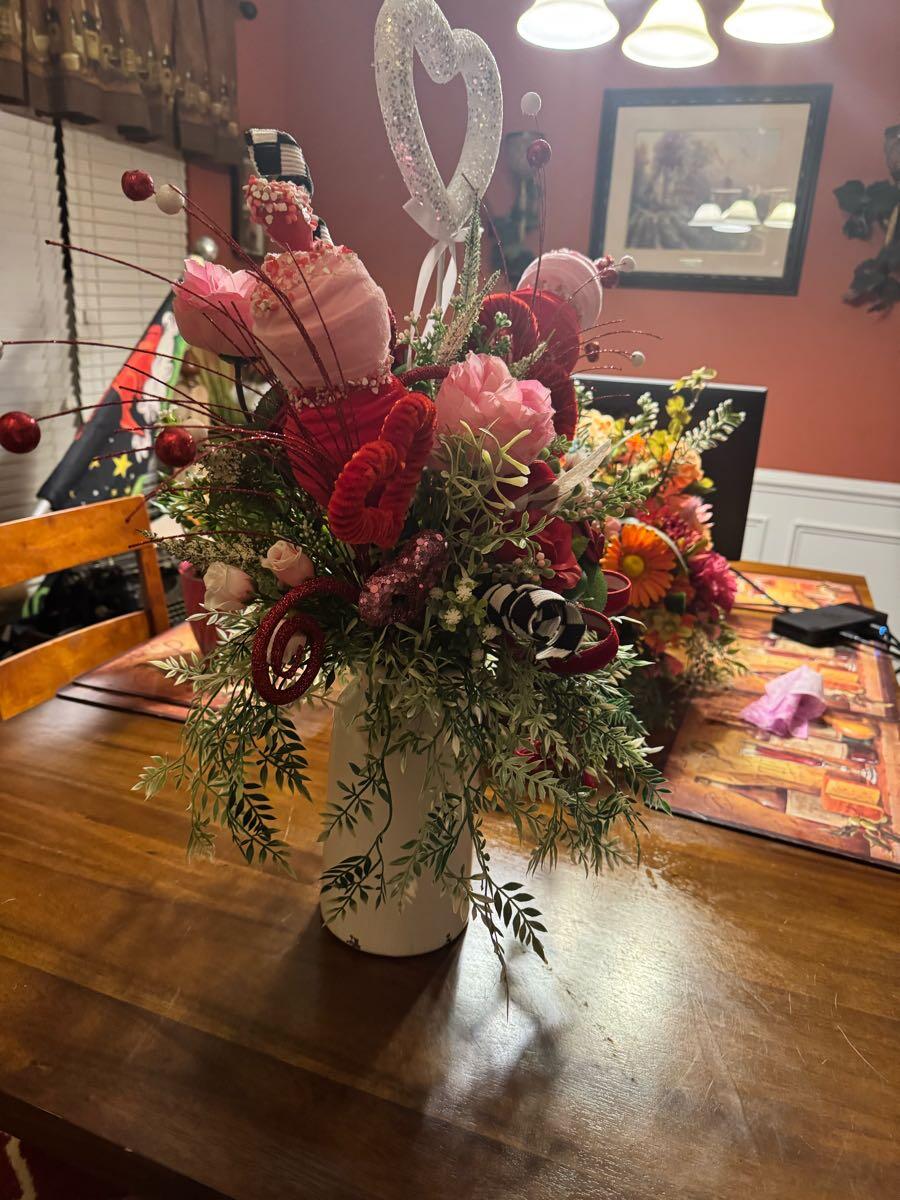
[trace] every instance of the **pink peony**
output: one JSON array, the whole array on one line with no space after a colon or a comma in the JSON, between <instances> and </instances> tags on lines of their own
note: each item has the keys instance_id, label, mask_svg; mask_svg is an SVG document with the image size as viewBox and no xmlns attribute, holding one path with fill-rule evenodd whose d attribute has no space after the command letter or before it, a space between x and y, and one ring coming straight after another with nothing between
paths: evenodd
<instances>
[{"instance_id":1,"label":"pink peony","mask_svg":"<svg viewBox=\"0 0 900 1200\"><path fill-rule=\"evenodd\" d=\"M232 272L219 264L190 258L185 261L184 283L175 290L173 309L179 331L191 346L223 356L257 357L257 349L248 333L253 323L250 310L250 296L256 284L254 276L246 271Z\"/></svg>"},{"instance_id":2,"label":"pink peony","mask_svg":"<svg viewBox=\"0 0 900 1200\"><path fill-rule=\"evenodd\" d=\"M454 365L438 391L435 402L437 410L436 435L462 433L464 423L475 432L489 430L494 437L487 439L486 448L498 466L500 461L498 446L508 445L518 434L524 434L509 450L513 457L527 465L535 461L542 450L549 446L555 436L550 391L536 380L517 380L511 374L505 362L498 357L470 352L464 361Z\"/></svg>"},{"instance_id":3,"label":"pink peony","mask_svg":"<svg viewBox=\"0 0 900 1200\"><path fill-rule=\"evenodd\" d=\"M261 558L261 565L272 571L279 584L291 588L296 587L312 578L315 573L313 563L305 553L295 545L285 540L278 540L269 547L266 556Z\"/></svg>"},{"instance_id":4,"label":"pink peony","mask_svg":"<svg viewBox=\"0 0 900 1200\"><path fill-rule=\"evenodd\" d=\"M695 598L692 607L699 612L707 612L714 618L718 618L720 611L726 613L730 611L734 602L737 588L737 581L726 558L715 552L705 552L694 555L689 559L690 581L695 590Z\"/></svg>"}]
</instances>

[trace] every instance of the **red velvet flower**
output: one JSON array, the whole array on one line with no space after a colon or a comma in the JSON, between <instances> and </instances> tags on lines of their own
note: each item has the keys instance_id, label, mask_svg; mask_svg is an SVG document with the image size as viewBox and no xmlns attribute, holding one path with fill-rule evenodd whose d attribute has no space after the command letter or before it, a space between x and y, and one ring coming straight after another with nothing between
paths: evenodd
<instances>
[{"instance_id":1,"label":"red velvet flower","mask_svg":"<svg viewBox=\"0 0 900 1200\"><path fill-rule=\"evenodd\" d=\"M502 332L510 338L511 348L510 358L513 362L525 357L534 351L539 341L537 321L529 303L510 292L489 294L484 301L477 321L487 338L495 331L495 315L502 312L510 319L511 325Z\"/></svg>"},{"instance_id":2,"label":"red velvet flower","mask_svg":"<svg viewBox=\"0 0 900 1200\"><path fill-rule=\"evenodd\" d=\"M526 288L513 293L530 307L537 322L540 341L548 340L547 348L530 373L533 378L537 378L547 386L552 386L545 379L543 372L551 365L561 369L563 375L567 376L573 371L580 355L579 331L576 313L572 306L553 293L539 290L535 291Z\"/></svg>"},{"instance_id":3,"label":"red velvet flower","mask_svg":"<svg viewBox=\"0 0 900 1200\"><path fill-rule=\"evenodd\" d=\"M582 573L572 548L573 526L559 517L553 517L535 537L539 554L543 555L544 561L538 565L553 568L553 577L541 580L548 588L566 592L576 587L580 581ZM525 556L526 551L508 540L499 547L494 556L497 561L507 563L518 561ZM536 524L545 514L538 511L528 513L530 526Z\"/></svg>"},{"instance_id":4,"label":"red velvet flower","mask_svg":"<svg viewBox=\"0 0 900 1200\"><path fill-rule=\"evenodd\" d=\"M576 534L587 539L587 545L582 554L583 560L592 565L599 565L603 556L605 544L605 537L599 522L584 520L577 524L575 528Z\"/></svg>"},{"instance_id":5,"label":"red velvet flower","mask_svg":"<svg viewBox=\"0 0 900 1200\"><path fill-rule=\"evenodd\" d=\"M385 419L378 437L357 450L343 468L336 482L328 506L329 525L335 537L352 545L376 544L384 549L394 545L400 536L412 498L431 449L434 435L435 407L430 399L418 393L405 393L394 404Z\"/></svg>"},{"instance_id":6,"label":"red velvet flower","mask_svg":"<svg viewBox=\"0 0 900 1200\"><path fill-rule=\"evenodd\" d=\"M311 494L322 507L327 507L337 478L345 464L361 446L376 439L387 415L397 400L408 394L400 381L392 377L389 383L374 393L370 388L358 388L341 395L332 403L319 406L304 406L286 405L284 413L284 438L289 461L294 475L300 487Z\"/></svg>"}]
</instances>

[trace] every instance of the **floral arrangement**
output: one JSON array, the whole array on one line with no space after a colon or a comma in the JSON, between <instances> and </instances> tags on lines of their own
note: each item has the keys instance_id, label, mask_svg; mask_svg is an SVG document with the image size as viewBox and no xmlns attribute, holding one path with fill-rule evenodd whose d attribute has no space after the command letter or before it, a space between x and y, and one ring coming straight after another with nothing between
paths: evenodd
<instances>
[{"instance_id":1,"label":"floral arrangement","mask_svg":"<svg viewBox=\"0 0 900 1200\"><path fill-rule=\"evenodd\" d=\"M641 476L648 488L623 518L609 517L604 526L602 567L625 574L632 586L626 615L634 621L633 632L642 654L650 663L649 670L636 673L631 682L643 719L654 729L669 723L676 708L672 694L686 688L719 684L740 669L734 636L725 621L736 596L736 579L726 559L713 548L712 510L707 500L714 490L713 482L704 472L701 454L727 439L743 420L727 399L692 427L695 409L706 383L715 377L715 372L703 367L672 384L662 425L658 405L647 393L638 400L638 412L631 420L617 420L596 411L583 412L576 436L586 447L612 440L612 449L605 465L605 479L612 484L621 474Z\"/></svg>"},{"instance_id":2,"label":"floral arrangement","mask_svg":"<svg viewBox=\"0 0 900 1200\"><path fill-rule=\"evenodd\" d=\"M360 913L421 910L425 893L446 898L462 919L480 918L502 963L505 930L543 957L541 914L520 881L495 878L484 817L504 811L531 847L530 868L552 867L562 853L591 872L623 856L617 832L637 833L641 807L665 809L664 780L651 760L628 683L647 644L668 661L680 636L726 645L719 621L730 600L728 579L710 545L698 455L736 421L728 412L686 430L702 373L675 390L666 431L653 431L656 414L648 401L627 430L587 411L572 376L582 354L644 361L640 350L616 348L625 330L600 318L605 293L634 262L561 250L539 254L515 287L481 275L480 195L494 170L502 127L499 76L489 49L473 33L450 29L433 0L385 0L376 27L376 79L389 138L411 194L407 210L436 240L420 274L414 310L399 328L383 292L351 247L335 243L312 203L313 181L299 145L281 130L250 130L246 136L256 170L244 190L248 211L270 236L271 253L257 265L187 195L137 169L122 176L125 195L172 214L184 208L242 258L241 270L189 260L174 289L176 322L209 377L233 381L233 392L175 389L179 409L166 415L154 442L158 460L173 471L154 496L184 530L168 541L206 584L204 621L217 633L212 650L159 663L169 676L195 689L178 757L153 757L137 785L151 796L170 780L188 793L191 852L211 853L216 828L224 826L248 860L290 865L270 789L308 796L307 758L295 716L299 702L332 702L356 750L333 751L323 826L323 915L331 930L354 946ZM436 81L464 74L472 112L459 167L446 189L437 173L414 105L413 46ZM19 453L34 448L41 433L36 419L19 412L2 418L0 444ZM620 644L625 612L644 617L645 647ZM541 189L552 147L536 136L527 154ZM541 98L528 92L522 112L536 118ZM430 312L421 301L433 273L437 284ZM457 277L455 244L464 248Z\"/></svg>"}]
</instances>

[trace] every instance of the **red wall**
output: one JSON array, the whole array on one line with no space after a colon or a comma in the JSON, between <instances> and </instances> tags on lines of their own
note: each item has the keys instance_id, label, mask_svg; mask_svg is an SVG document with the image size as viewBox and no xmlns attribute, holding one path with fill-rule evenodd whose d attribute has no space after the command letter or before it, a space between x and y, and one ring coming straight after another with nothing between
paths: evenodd
<instances>
[{"instance_id":1,"label":"red wall","mask_svg":"<svg viewBox=\"0 0 900 1200\"><path fill-rule=\"evenodd\" d=\"M540 126L554 147L548 175L549 203L548 244L587 249L603 87L832 82L834 90L799 296L793 297L627 290L608 294L606 312L664 339L647 345L646 375L676 376L699 364L715 365L722 380L767 385L770 396L760 455L762 466L872 479L900 479L900 311L881 320L840 302L855 263L872 251L844 238L832 189L848 178L876 179L887 175L881 146L883 127L900 121L900 6L896 0L830 0L837 28L831 40L803 47L766 47L740 43L721 33L721 19L738 0L707 0L706 9L721 52L714 64L682 73L653 70L627 61L615 43L589 51L566 53L533 48L516 37L515 21L527 0L442 0L450 23L469 27L485 37L497 57L504 85L507 129L524 128L518 101L525 90L537 90L544 100ZM243 122L278 125L293 132L305 150L316 184L316 205L336 237L357 249L400 313L407 311L427 239L401 209L406 193L384 135L374 84L371 37L380 0L259 0L260 17L239 27L239 91ZM425 78L420 83L421 110L439 165L448 175L455 161L464 128L464 90L460 80L440 89ZM642 17L646 0L609 0L627 33ZM194 171L191 185L211 202L223 196L223 178ZM501 210L507 196L502 165L488 198Z\"/></svg>"}]
</instances>

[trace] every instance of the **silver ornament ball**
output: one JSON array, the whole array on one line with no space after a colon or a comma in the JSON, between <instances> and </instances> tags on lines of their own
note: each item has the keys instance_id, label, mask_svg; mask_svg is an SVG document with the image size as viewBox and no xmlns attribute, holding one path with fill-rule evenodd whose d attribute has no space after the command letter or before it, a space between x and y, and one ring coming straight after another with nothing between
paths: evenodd
<instances>
[{"instance_id":1,"label":"silver ornament ball","mask_svg":"<svg viewBox=\"0 0 900 1200\"><path fill-rule=\"evenodd\" d=\"M634 366L640 367L644 365L646 361L646 356L641 350L633 350L630 355L630 360Z\"/></svg>"},{"instance_id":2,"label":"silver ornament ball","mask_svg":"<svg viewBox=\"0 0 900 1200\"><path fill-rule=\"evenodd\" d=\"M209 235L202 235L197 238L192 247L193 253L210 262L214 262L218 259L219 251L219 246L215 239Z\"/></svg>"},{"instance_id":3,"label":"silver ornament ball","mask_svg":"<svg viewBox=\"0 0 900 1200\"><path fill-rule=\"evenodd\" d=\"M617 269L622 273L628 273L633 272L636 268L636 261L633 256L626 254L621 257L617 265Z\"/></svg>"}]
</instances>

